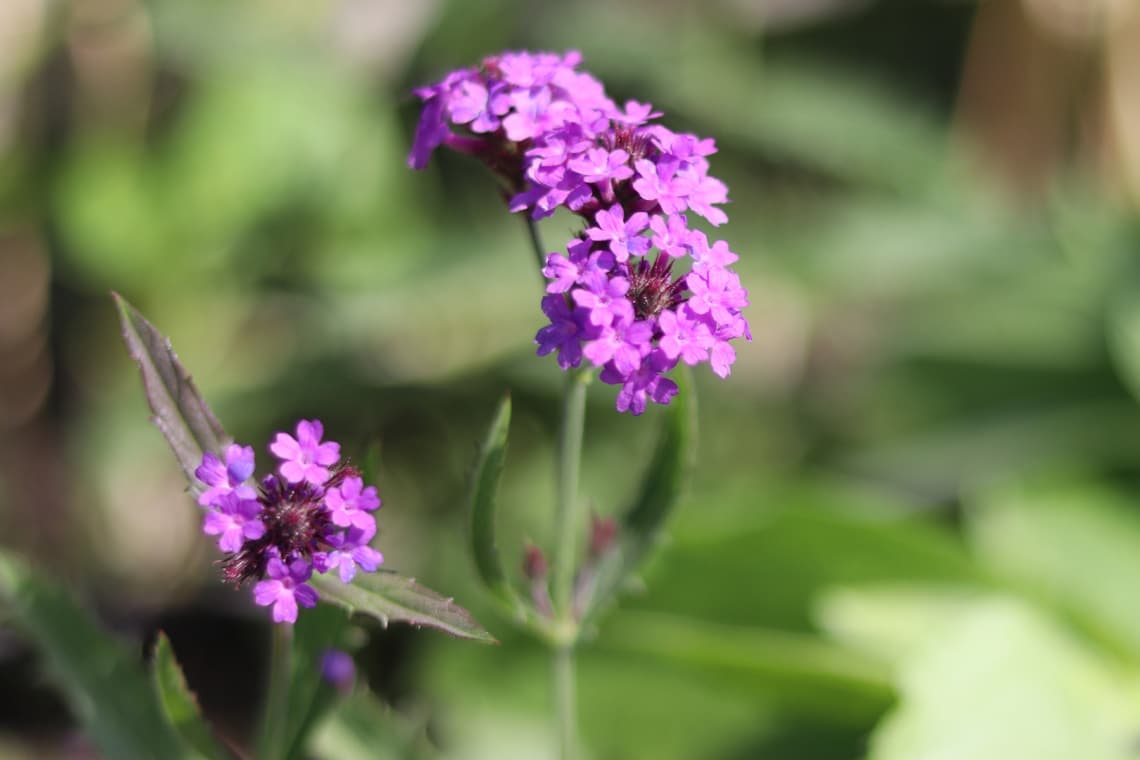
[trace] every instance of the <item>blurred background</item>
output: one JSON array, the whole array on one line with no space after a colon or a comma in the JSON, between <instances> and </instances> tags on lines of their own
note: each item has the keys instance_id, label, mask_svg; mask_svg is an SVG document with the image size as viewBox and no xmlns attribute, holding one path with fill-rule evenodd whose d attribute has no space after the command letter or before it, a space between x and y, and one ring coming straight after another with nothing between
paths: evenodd
<instances>
[{"instance_id":1,"label":"blurred background","mask_svg":"<svg viewBox=\"0 0 1140 760\"><path fill-rule=\"evenodd\" d=\"M611 2L324 0L0 0L0 539L68 582L109 626L140 646L165 629L208 716L232 742L247 741L260 700L267 616L216 580L213 550L166 444L149 422L136 370L120 341L110 290L123 294L168 335L233 437L257 447L301 417L319 417L351 456L379 461L380 541L388 565L456 597L503 642L486 648L407 628L374 631L359 661L392 726L427 753L459 758L543 758L552 750L546 655L487 604L473 580L465 541L464 482L484 427L505 388L516 403L500 524L508 565L520 565L524 539L549 544L560 371L532 354L541 286L521 219L507 214L488 174L466 157L439 154L425 173L404 167L418 107L409 90L505 48L578 49L615 99L651 100L669 126L717 138L711 171L730 185L729 224L718 230L739 254L753 334L727 382L700 372L700 458L695 480L656 559L580 656L581 731L590 758L1062 760L1136 757L1140 749L1140 236L1140 5L1128 0L738 0ZM0 757L84 757L89 752L29 643L0 631ZM601 515L621 509L648 459L661 417L616 415L613 388L594 384L588 417L583 492ZM558 216L542 228L550 251L570 237L574 222ZM318 736L323 757L344 757L333 736Z\"/></svg>"}]
</instances>

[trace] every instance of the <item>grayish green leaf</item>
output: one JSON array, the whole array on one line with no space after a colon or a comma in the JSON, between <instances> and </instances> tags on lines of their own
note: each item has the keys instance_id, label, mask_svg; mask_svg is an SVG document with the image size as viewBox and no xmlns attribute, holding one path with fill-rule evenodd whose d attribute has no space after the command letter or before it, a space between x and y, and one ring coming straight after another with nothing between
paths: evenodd
<instances>
[{"instance_id":1,"label":"grayish green leaf","mask_svg":"<svg viewBox=\"0 0 1140 760\"><path fill-rule=\"evenodd\" d=\"M389 571L357 575L352 584L344 584L338 578L328 575L314 576L310 581L324 599L347 609L377 619L384 627L393 621L435 628L456 637L491 643L497 642L465 609L455 604L452 599L446 598L408 578Z\"/></svg>"}]
</instances>

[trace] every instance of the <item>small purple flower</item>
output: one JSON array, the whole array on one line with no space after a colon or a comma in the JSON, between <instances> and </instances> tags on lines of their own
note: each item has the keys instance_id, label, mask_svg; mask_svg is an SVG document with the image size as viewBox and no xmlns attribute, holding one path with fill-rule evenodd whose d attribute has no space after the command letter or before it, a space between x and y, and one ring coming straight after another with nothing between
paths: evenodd
<instances>
[{"instance_id":1,"label":"small purple flower","mask_svg":"<svg viewBox=\"0 0 1140 760\"><path fill-rule=\"evenodd\" d=\"M632 256L644 255L650 246L650 241L639 234L649 226L649 215L643 212L633 213L627 221L621 206L614 206L607 210L599 211L595 217L596 227L589 227L586 231L588 237L595 241L608 241L608 247L619 263L625 263Z\"/></svg>"},{"instance_id":2,"label":"small purple flower","mask_svg":"<svg viewBox=\"0 0 1140 760\"><path fill-rule=\"evenodd\" d=\"M364 529L375 526L374 518L368 513L378 508L382 504L373 486L364 488L362 479L358 477L346 477L340 487L329 489L324 498L330 513L330 518L334 524L343 527L355 526Z\"/></svg>"},{"instance_id":3,"label":"small purple flower","mask_svg":"<svg viewBox=\"0 0 1140 760\"><path fill-rule=\"evenodd\" d=\"M252 476L254 468L254 452L252 447L243 447L236 444L231 444L225 449L225 463L211 452L206 452L203 457L203 462L195 471L195 478L210 487L198 497L198 503L203 506L217 505L225 495L235 491L241 499L252 499L256 497L253 488L242 484Z\"/></svg>"},{"instance_id":4,"label":"small purple flower","mask_svg":"<svg viewBox=\"0 0 1140 760\"><path fill-rule=\"evenodd\" d=\"M542 310L550 320L550 324L540 329L536 335L535 342L539 344L538 356L546 355L557 349L559 366L565 369L578 366L582 359L581 340L581 327L562 295L547 295L542 300Z\"/></svg>"},{"instance_id":5,"label":"small purple flower","mask_svg":"<svg viewBox=\"0 0 1140 760\"><path fill-rule=\"evenodd\" d=\"M690 366L709 359L709 349L713 342L713 338L708 326L702 322L690 318L685 310L678 312L666 310L659 315L658 325L662 334L659 344L661 349L670 360L680 359Z\"/></svg>"},{"instance_id":6,"label":"small purple flower","mask_svg":"<svg viewBox=\"0 0 1140 760\"><path fill-rule=\"evenodd\" d=\"M617 396L616 407L619 412L629 411L636 416L643 413L650 399L659 404L667 404L678 391L677 384L662 375L674 366L675 362L670 361L659 349L646 356L637 370L627 375L618 371L611 365L607 366L600 375L603 382L614 384L622 383L622 387Z\"/></svg>"},{"instance_id":7,"label":"small purple flower","mask_svg":"<svg viewBox=\"0 0 1140 760\"><path fill-rule=\"evenodd\" d=\"M584 277L586 287L575 289L571 294L575 304L586 312L589 324L600 328L619 322L633 321L634 315L633 307L625 297L630 287L629 281L621 277L608 278L602 273L595 271Z\"/></svg>"},{"instance_id":8,"label":"small purple flower","mask_svg":"<svg viewBox=\"0 0 1140 760\"><path fill-rule=\"evenodd\" d=\"M303 559L296 559L287 565L279 558L273 557L268 560L267 571L268 579L261 581L254 586L253 593L255 601L260 606L273 606L272 615L274 622L295 623L298 612L298 605L308 608L315 607L319 597L315 589L305 583L311 577L312 569L310 563Z\"/></svg>"},{"instance_id":9,"label":"small purple flower","mask_svg":"<svg viewBox=\"0 0 1140 760\"><path fill-rule=\"evenodd\" d=\"M617 322L603 329L598 337L588 342L582 353L596 366L602 366L611 361L618 372L624 375L631 373L640 365L643 355L649 352L654 327L647 321L635 321L633 322Z\"/></svg>"},{"instance_id":10,"label":"small purple flower","mask_svg":"<svg viewBox=\"0 0 1140 760\"><path fill-rule=\"evenodd\" d=\"M354 527L346 533L331 537L329 543L333 548L319 556L319 561L314 562L323 574L336 569L342 582L350 583L355 576L358 567L366 572L374 572L383 561L383 555L366 543L375 533L374 524L369 532Z\"/></svg>"},{"instance_id":11,"label":"small purple flower","mask_svg":"<svg viewBox=\"0 0 1140 760\"><path fill-rule=\"evenodd\" d=\"M627 179L633 176L633 170L628 166L629 156L628 152L622 149L608 151L603 148L592 148L582 156L567 163L568 168L582 176L585 182L598 183L608 181L619 181Z\"/></svg>"},{"instance_id":12,"label":"small purple flower","mask_svg":"<svg viewBox=\"0 0 1140 760\"><path fill-rule=\"evenodd\" d=\"M323 485L329 478L329 468L338 461L340 453L339 444L334 442L322 443L323 427L320 421L301 420L296 427L296 438L285 433L278 433L269 450L283 461L279 468L281 475L290 483L299 483L305 481L317 486Z\"/></svg>"},{"instance_id":13,"label":"small purple flower","mask_svg":"<svg viewBox=\"0 0 1140 760\"><path fill-rule=\"evenodd\" d=\"M355 678L356 670L353 658L348 653L338 649L327 649L321 656L319 669L323 679L342 693L350 693Z\"/></svg>"},{"instance_id":14,"label":"small purple flower","mask_svg":"<svg viewBox=\"0 0 1140 760\"><path fill-rule=\"evenodd\" d=\"M266 534L266 525L259 519L262 509L261 505L257 500L241 498L236 492L230 492L221 498L216 505L218 509L209 511L204 518L203 531L208 535L219 535L218 547L225 552L238 552L245 541L258 539Z\"/></svg>"}]
</instances>

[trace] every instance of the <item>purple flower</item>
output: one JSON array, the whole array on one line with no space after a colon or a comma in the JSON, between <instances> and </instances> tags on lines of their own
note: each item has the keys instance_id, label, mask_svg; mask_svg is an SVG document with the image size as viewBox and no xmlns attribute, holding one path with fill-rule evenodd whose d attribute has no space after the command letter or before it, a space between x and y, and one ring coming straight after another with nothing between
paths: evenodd
<instances>
[{"instance_id":1,"label":"purple flower","mask_svg":"<svg viewBox=\"0 0 1140 760\"><path fill-rule=\"evenodd\" d=\"M542 269L548 281L541 307L549 322L536 333L538 356L557 352L560 368L580 367L583 356L600 368L602 381L619 385L617 409L640 415L648 401L667 404L677 386L665 376L679 361L691 365L708 362L715 374L726 377L736 356L731 342L751 335L742 311L748 304L747 293L730 267L738 258L723 239L710 242L703 232L688 228L688 211L717 226L726 222L727 186L709 173L709 157L717 152L714 140L671 130L653 121L662 115L649 105L630 100L617 108L596 79L578 69L582 57L573 51L565 54L509 52L486 58L479 67L454 71L436 85L417 90L425 105L412 150L413 165L422 166L431 150L440 145L480 158L512 190L507 207L540 220L564 207L584 222L562 253L549 253Z\"/></svg>"},{"instance_id":2,"label":"purple flower","mask_svg":"<svg viewBox=\"0 0 1140 760\"><path fill-rule=\"evenodd\" d=\"M217 509L209 511L204 518L203 531L208 535L219 535L218 547L225 552L238 552L245 540L258 539L265 535L267 526L259 519L262 509L261 505L257 500L241 498L236 492L229 492L216 503Z\"/></svg>"},{"instance_id":3,"label":"purple flower","mask_svg":"<svg viewBox=\"0 0 1140 760\"><path fill-rule=\"evenodd\" d=\"M648 353L653 332L652 323L645 321L618 322L604 328L599 336L586 344L583 353L595 366L602 366L612 361L617 371L623 375L631 373L639 366L643 355Z\"/></svg>"},{"instance_id":4,"label":"purple flower","mask_svg":"<svg viewBox=\"0 0 1140 760\"><path fill-rule=\"evenodd\" d=\"M225 495L235 491L242 499L255 499L255 493L252 488L243 484L252 475L254 468L254 452L252 447L242 447L231 443L226 449L224 463L211 452L204 452L202 464L195 470L195 478L210 487L198 497L198 503L203 506L217 505Z\"/></svg>"},{"instance_id":5,"label":"purple flower","mask_svg":"<svg viewBox=\"0 0 1140 760\"><path fill-rule=\"evenodd\" d=\"M675 363L667 358L662 351L657 350L645 357L638 368L632 373L622 373L612 365L608 365L601 373L600 378L603 382L622 385L616 400L616 407L619 412L629 411L636 416L643 413L650 399L659 404L667 404L678 391L677 385L662 374L673 368Z\"/></svg>"},{"instance_id":6,"label":"purple flower","mask_svg":"<svg viewBox=\"0 0 1140 760\"><path fill-rule=\"evenodd\" d=\"M214 454L204 454L198 477L219 490L211 497L202 532L218 537L218 546L227 555L221 562L224 580L239 586L254 582L254 599L261 606L273 605L273 619L277 622L295 622L298 605L310 607L318 600L316 592L304 583L314 571L322 573L335 569L343 582L350 582L358 571L373 572L383 561L382 555L367 544L377 534L373 512L382 504L374 486L365 486L358 470L339 461L339 443L321 441L324 430L319 420L301 420L296 427L296 438L279 432L270 449L285 461L278 474L265 475L256 491L247 486L232 487L252 475L253 454L251 447L230 446L226 453L227 468Z\"/></svg>"},{"instance_id":7,"label":"purple flower","mask_svg":"<svg viewBox=\"0 0 1140 760\"><path fill-rule=\"evenodd\" d=\"M348 653L338 649L326 649L321 657L319 669L323 679L342 693L347 693L351 691L356 672L354 660Z\"/></svg>"},{"instance_id":8,"label":"purple flower","mask_svg":"<svg viewBox=\"0 0 1140 760\"><path fill-rule=\"evenodd\" d=\"M680 359L690 366L709 359L709 349L713 342L713 337L707 325L700 321L690 318L685 310L675 312L667 310L661 313L658 322L662 335L659 344L661 349L670 360Z\"/></svg>"},{"instance_id":9,"label":"purple flower","mask_svg":"<svg viewBox=\"0 0 1140 760\"><path fill-rule=\"evenodd\" d=\"M305 583L311 577L312 569L310 563L303 559L296 559L287 565L279 558L273 557L269 559L266 572L269 578L256 584L253 590L255 602L261 606L273 605L272 616L274 622L295 623L298 612L298 605L309 608L314 607L319 598L315 589Z\"/></svg>"},{"instance_id":10,"label":"purple flower","mask_svg":"<svg viewBox=\"0 0 1140 760\"><path fill-rule=\"evenodd\" d=\"M622 277L609 277L595 270L584 277L586 287L575 289L571 294L575 304L586 312L589 324L598 327L604 327L614 323L632 321L635 313L632 306L625 296L631 287L629 281Z\"/></svg>"},{"instance_id":11,"label":"purple flower","mask_svg":"<svg viewBox=\"0 0 1140 760\"><path fill-rule=\"evenodd\" d=\"M338 488L329 489L324 499L329 509L331 519L334 524L343 527L353 526L364 529L375 526L375 522L369 512L379 508L381 501L377 495L375 487L370 486L364 489L362 479L358 477L347 477Z\"/></svg>"},{"instance_id":12,"label":"purple flower","mask_svg":"<svg viewBox=\"0 0 1140 760\"><path fill-rule=\"evenodd\" d=\"M383 555L371 547L367 543L376 532L373 524L371 531L365 531L354 527L345 533L330 538L331 550L320 555L315 563L322 574L336 569L342 582L347 583L351 582L355 576L358 567L366 572L374 572L383 561Z\"/></svg>"},{"instance_id":13,"label":"purple flower","mask_svg":"<svg viewBox=\"0 0 1140 760\"><path fill-rule=\"evenodd\" d=\"M633 213L627 222L622 206L615 206L607 210L599 211L595 217L596 227L587 227L586 234L593 241L608 241L608 247L619 263L625 263L630 257L643 255L649 249L650 241L639 234L649 226L649 215L643 212Z\"/></svg>"},{"instance_id":14,"label":"purple flower","mask_svg":"<svg viewBox=\"0 0 1140 760\"><path fill-rule=\"evenodd\" d=\"M740 309L747 304L747 294L740 285L738 276L726 269L715 267L702 272L691 272L686 279L686 284L692 293L687 306L696 314L710 314L719 326L735 322Z\"/></svg>"},{"instance_id":15,"label":"purple flower","mask_svg":"<svg viewBox=\"0 0 1140 760\"><path fill-rule=\"evenodd\" d=\"M595 183L624 180L633 176L633 170L628 166L629 156L628 152L622 149L611 151L601 148L591 148L583 156L568 162L567 167L580 175L586 182Z\"/></svg>"},{"instance_id":16,"label":"purple flower","mask_svg":"<svg viewBox=\"0 0 1140 760\"><path fill-rule=\"evenodd\" d=\"M301 420L296 427L296 438L285 433L278 433L269 450L283 461L279 468L281 475L290 483L308 482L318 486L323 485L329 478L329 467L338 461L340 449L339 444L334 442L321 443L324 428L319 421Z\"/></svg>"},{"instance_id":17,"label":"purple flower","mask_svg":"<svg viewBox=\"0 0 1140 760\"><path fill-rule=\"evenodd\" d=\"M540 329L536 335L535 342L539 344L538 355L543 356L557 349L559 366L564 369L579 366L582 355L580 337L582 330L574 314L570 309L562 295L548 295L542 299L541 309L550 320L550 324Z\"/></svg>"}]
</instances>

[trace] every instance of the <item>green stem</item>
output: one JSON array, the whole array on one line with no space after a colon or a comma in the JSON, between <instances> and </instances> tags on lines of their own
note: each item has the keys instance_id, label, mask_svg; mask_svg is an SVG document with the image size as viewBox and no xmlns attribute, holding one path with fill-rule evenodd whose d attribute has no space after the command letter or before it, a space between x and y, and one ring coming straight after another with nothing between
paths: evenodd
<instances>
[{"instance_id":1,"label":"green stem","mask_svg":"<svg viewBox=\"0 0 1140 760\"><path fill-rule=\"evenodd\" d=\"M587 371L572 371L567 375L558 463L558 496L555 520L555 541L553 567L553 599L556 613L565 621L571 618L574 567L577 556L577 536L579 529L577 495L584 428L586 390L592 374Z\"/></svg>"},{"instance_id":2,"label":"green stem","mask_svg":"<svg viewBox=\"0 0 1140 760\"><path fill-rule=\"evenodd\" d=\"M575 757L576 729L576 698L574 654L573 645L557 647L552 655L555 714L557 719L558 757L562 760L571 760Z\"/></svg>"},{"instance_id":3,"label":"green stem","mask_svg":"<svg viewBox=\"0 0 1140 760\"><path fill-rule=\"evenodd\" d=\"M288 724L289 691L291 679L293 630L291 625L274 623L272 627L271 657L268 690L265 713L263 720L259 757L270 758L280 758L285 756L285 746Z\"/></svg>"},{"instance_id":4,"label":"green stem","mask_svg":"<svg viewBox=\"0 0 1140 760\"><path fill-rule=\"evenodd\" d=\"M558 757L562 760L571 760L575 757L577 725L576 716L575 655L579 626L574 617L573 601L574 573L578 550L577 535L581 527L578 512L578 486L584 429L586 390L593 374L590 370L571 370L567 377L558 452L558 489L555 519L555 541L552 568L553 611L552 666L553 694L558 744ZM527 216L527 228L540 273L545 265L546 256L535 221Z\"/></svg>"},{"instance_id":5,"label":"green stem","mask_svg":"<svg viewBox=\"0 0 1140 760\"><path fill-rule=\"evenodd\" d=\"M546 253L540 239L537 224L529 215L525 215L527 228L533 251L535 255L540 275L546 264Z\"/></svg>"}]
</instances>

